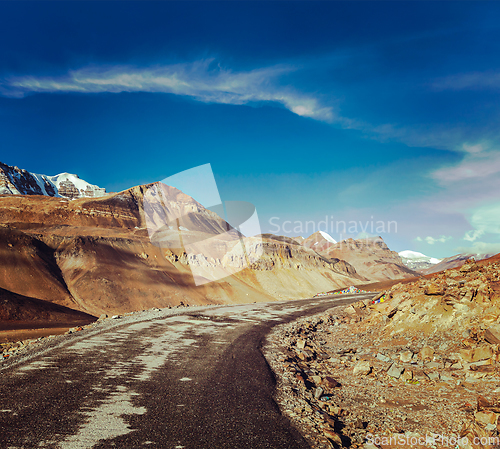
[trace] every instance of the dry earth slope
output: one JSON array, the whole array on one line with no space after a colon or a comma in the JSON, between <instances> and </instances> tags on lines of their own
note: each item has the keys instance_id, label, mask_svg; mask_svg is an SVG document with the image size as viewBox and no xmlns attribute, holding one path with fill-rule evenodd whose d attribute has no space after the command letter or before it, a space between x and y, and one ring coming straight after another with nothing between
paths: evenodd
<instances>
[{"instance_id":1,"label":"dry earth slope","mask_svg":"<svg viewBox=\"0 0 500 449\"><path fill-rule=\"evenodd\" d=\"M263 257L251 266L218 281L196 286L190 268L193 264L209 271L219 270L224 262L234 271L241 269L242 259L233 251L240 235L218 216L178 190L163 184L153 184L98 198L67 199L35 195L0 195L0 257L2 264L0 271L0 288L4 289L3 302L7 304L9 291L13 302L22 297L45 301L97 316L103 313L114 314L170 305L248 302L311 296L319 291L350 285L364 280L350 265L337 259L331 260L297 244L267 236L260 241L250 238L244 241L250 251L264 250ZM213 258L186 253L182 245L206 239L213 241ZM173 223L167 222L172 214L179 218ZM184 230L179 242L179 229ZM148 196L147 208L143 199Z\"/></svg>"}]
</instances>

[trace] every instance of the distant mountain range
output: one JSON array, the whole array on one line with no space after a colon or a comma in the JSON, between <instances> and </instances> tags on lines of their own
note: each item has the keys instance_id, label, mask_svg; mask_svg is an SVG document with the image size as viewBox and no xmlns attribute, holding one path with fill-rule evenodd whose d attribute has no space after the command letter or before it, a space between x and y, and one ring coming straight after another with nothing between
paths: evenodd
<instances>
[{"instance_id":1,"label":"distant mountain range","mask_svg":"<svg viewBox=\"0 0 500 449\"><path fill-rule=\"evenodd\" d=\"M418 271L428 269L441 262L441 259L433 258L425 255L419 252L408 250L398 252L404 264L409 268L413 270Z\"/></svg>"},{"instance_id":2,"label":"distant mountain range","mask_svg":"<svg viewBox=\"0 0 500 449\"><path fill-rule=\"evenodd\" d=\"M466 254L460 254L456 255L440 260L440 262L420 271L423 274L430 274L450 269L456 268L464 264L466 261L472 257L477 261L483 260L491 257L496 254L477 254L470 253Z\"/></svg>"},{"instance_id":3,"label":"distant mountain range","mask_svg":"<svg viewBox=\"0 0 500 449\"><path fill-rule=\"evenodd\" d=\"M0 163L0 298L3 308L0 320L37 320L39 316L82 319L81 312L97 316L102 313L117 314L146 308L193 304L248 302L311 297L317 293L371 282L408 278L461 265L470 256L461 254L441 261L410 250L399 253L391 251L381 237L337 241L325 232L319 231L304 239L265 234L258 237L243 237L219 216L179 190L161 183L139 186L114 194L106 194L105 190L68 173L53 176L39 175ZM199 245L203 242L210 242L210 254L186 250L187 246ZM262 254L248 266L239 249L243 241L248 254ZM201 285L195 281L195 276L208 278L214 272L218 280ZM170 224L167 211L175 211L178 219Z\"/></svg>"},{"instance_id":4,"label":"distant mountain range","mask_svg":"<svg viewBox=\"0 0 500 449\"><path fill-rule=\"evenodd\" d=\"M418 274L404 264L400 256L395 252L390 250L384 241L381 236L359 239L349 239L337 242L327 233L322 231L318 231L302 241L302 245L312 249L327 258L335 258L343 260L355 267L357 273L369 280L374 281L381 281L391 279L404 278L417 276Z\"/></svg>"},{"instance_id":5,"label":"distant mountain range","mask_svg":"<svg viewBox=\"0 0 500 449\"><path fill-rule=\"evenodd\" d=\"M50 176L31 173L26 170L14 166L10 166L0 162L0 194L25 195L42 195L46 196L70 198L70 199L87 197L88 198L101 197L106 195L106 190L81 179L77 175L66 173Z\"/></svg>"},{"instance_id":6,"label":"distant mountain range","mask_svg":"<svg viewBox=\"0 0 500 449\"><path fill-rule=\"evenodd\" d=\"M219 216L179 190L161 183L139 186L117 193L88 198L86 185L73 197L64 194L53 178L35 175L3 164L0 206L0 321L22 321L82 319L81 311L96 317L103 313L118 314L155 307L176 306L180 304L217 304L311 297L318 292L341 288L368 281L348 263L339 259L327 258L289 238L270 235L244 238ZM240 252L243 240L246 254L259 253L260 257L249 266ZM197 283L197 278L214 275L217 280L203 284ZM210 245L209 252L195 250L198 245ZM173 223L168 216L173 210L177 219ZM77 190L79 178L73 177Z\"/></svg>"}]
</instances>

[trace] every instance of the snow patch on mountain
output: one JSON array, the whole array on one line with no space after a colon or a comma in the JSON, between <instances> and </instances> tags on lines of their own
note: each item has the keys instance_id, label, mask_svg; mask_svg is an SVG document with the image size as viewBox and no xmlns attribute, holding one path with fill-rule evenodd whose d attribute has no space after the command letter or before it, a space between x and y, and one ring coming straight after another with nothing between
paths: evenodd
<instances>
[{"instance_id":1,"label":"snow patch on mountain","mask_svg":"<svg viewBox=\"0 0 500 449\"><path fill-rule=\"evenodd\" d=\"M398 253L403 258L414 260L424 260L430 262L431 264L435 264L439 263L443 259L439 259L427 256L422 253L414 251L409 250L405 250Z\"/></svg>"},{"instance_id":2,"label":"snow patch on mountain","mask_svg":"<svg viewBox=\"0 0 500 449\"><path fill-rule=\"evenodd\" d=\"M328 233L321 231L319 231L319 232L324 239L333 244L335 244L338 242L332 238Z\"/></svg>"},{"instance_id":3,"label":"snow patch on mountain","mask_svg":"<svg viewBox=\"0 0 500 449\"><path fill-rule=\"evenodd\" d=\"M442 259L439 259L427 256L422 253L414 251L409 250L405 250L398 253L402 260L405 265L409 268L413 270L423 270L428 268L441 262Z\"/></svg>"},{"instance_id":4,"label":"snow patch on mountain","mask_svg":"<svg viewBox=\"0 0 500 449\"><path fill-rule=\"evenodd\" d=\"M75 174L66 173L62 173L54 176L44 176L48 181L54 185L61 196L68 196L68 188L76 194L77 196L94 197L104 196L106 193L105 189L101 188L96 185L93 185L79 178L79 176ZM71 185L76 188L77 192L72 189ZM40 176L39 174L34 176Z\"/></svg>"},{"instance_id":5,"label":"snow patch on mountain","mask_svg":"<svg viewBox=\"0 0 500 449\"><path fill-rule=\"evenodd\" d=\"M72 199L84 197L100 197L106 195L106 190L81 179L77 175L68 173L63 173L53 176L49 176L41 174L31 173L26 170L4 164L0 162L0 194L19 195L39 195L68 198Z\"/></svg>"}]
</instances>

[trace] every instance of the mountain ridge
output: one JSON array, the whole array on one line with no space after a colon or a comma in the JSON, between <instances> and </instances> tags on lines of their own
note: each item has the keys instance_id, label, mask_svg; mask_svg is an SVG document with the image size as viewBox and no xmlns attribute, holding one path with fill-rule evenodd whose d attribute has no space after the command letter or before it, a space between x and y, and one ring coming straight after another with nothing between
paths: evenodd
<instances>
[{"instance_id":1,"label":"mountain ridge","mask_svg":"<svg viewBox=\"0 0 500 449\"><path fill-rule=\"evenodd\" d=\"M78 175L67 173L63 173L53 176L44 175L32 173L24 169L20 169L16 166L10 166L0 162L0 195L39 195L55 197L60 197L72 199L85 197L90 198L105 196L106 190L97 186L80 179Z\"/></svg>"}]
</instances>

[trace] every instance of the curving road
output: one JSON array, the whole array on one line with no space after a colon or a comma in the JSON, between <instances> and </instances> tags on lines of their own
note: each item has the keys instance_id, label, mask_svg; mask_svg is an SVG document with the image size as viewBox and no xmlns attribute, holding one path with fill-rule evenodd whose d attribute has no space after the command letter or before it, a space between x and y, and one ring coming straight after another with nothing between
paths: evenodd
<instances>
[{"instance_id":1,"label":"curving road","mask_svg":"<svg viewBox=\"0 0 500 449\"><path fill-rule=\"evenodd\" d=\"M320 312L337 305L344 305L374 295L350 295L271 303L178 309L171 311L152 311L98 324L95 328L66 336L54 346L27 360L14 360L0 367L0 448L55 448L72 449L95 448L243 449L278 448L289 449L310 447L280 413L273 399L275 380L259 348L265 336L273 326Z\"/></svg>"}]
</instances>

